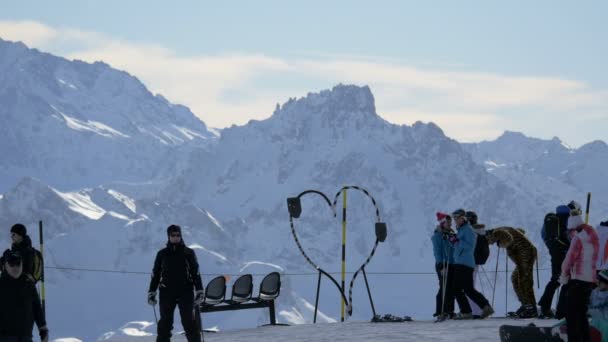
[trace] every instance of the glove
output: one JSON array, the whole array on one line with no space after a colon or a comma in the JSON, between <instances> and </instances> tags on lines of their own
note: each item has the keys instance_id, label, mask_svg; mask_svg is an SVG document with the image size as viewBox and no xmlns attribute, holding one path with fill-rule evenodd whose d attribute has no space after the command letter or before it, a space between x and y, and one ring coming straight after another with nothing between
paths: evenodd
<instances>
[{"instance_id":1,"label":"glove","mask_svg":"<svg viewBox=\"0 0 608 342\"><path fill-rule=\"evenodd\" d=\"M39 328L39 333L41 342L48 342L48 334L49 332L47 327L46 326L42 326L44 327Z\"/></svg>"},{"instance_id":2,"label":"glove","mask_svg":"<svg viewBox=\"0 0 608 342\"><path fill-rule=\"evenodd\" d=\"M563 274L559 277L558 281L560 284L565 285L569 282L569 277Z\"/></svg>"},{"instance_id":3,"label":"glove","mask_svg":"<svg viewBox=\"0 0 608 342\"><path fill-rule=\"evenodd\" d=\"M451 235L448 239L452 244L457 243L459 241L456 235Z\"/></svg>"},{"instance_id":4,"label":"glove","mask_svg":"<svg viewBox=\"0 0 608 342\"><path fill-rule=\"evenodd\" d=\"M157 304L156 296L156 292L149 292L148 295L147 300L149 305L153 306Z\"/></svg>"},{"instance_id":5,"label":"glove","mask_svg":"<svg viewBox=\"0 0 608 342\"><path fill-rule=\"evenodd\" d=\"M200 305L204 300L204 290L197 290L195 293L195 297L194 304L196 305Z\"/></svg>"}]
</instances>

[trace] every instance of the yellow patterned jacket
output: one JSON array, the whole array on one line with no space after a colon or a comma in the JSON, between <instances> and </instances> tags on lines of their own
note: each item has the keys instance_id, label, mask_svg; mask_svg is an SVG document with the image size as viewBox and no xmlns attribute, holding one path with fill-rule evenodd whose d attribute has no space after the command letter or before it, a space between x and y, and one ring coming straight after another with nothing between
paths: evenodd
<instances>
[{"instance_id":1,"label":"yellow patterned jacket","mask_svg":"<svg viewBox=\"0 0 608 342\"><path fill-rule=\"evenodd\" d=\"M490 245L497 242L499 247L506 248L508 256L515 263L519 265L525 265L532 266L537 256L537 249L526 236L524 230L520 228L504 227L500 227L486 231L486 237Z\"/></svg>"}]
</instances>

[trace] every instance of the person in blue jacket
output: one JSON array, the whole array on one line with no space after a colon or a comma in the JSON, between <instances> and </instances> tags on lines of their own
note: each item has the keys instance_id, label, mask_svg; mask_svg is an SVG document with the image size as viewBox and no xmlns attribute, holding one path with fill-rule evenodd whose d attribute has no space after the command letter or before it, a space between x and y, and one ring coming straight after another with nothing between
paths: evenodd
<instances>
[{"instance_id":1,"label":"person in blue jacket","mask_svg":"<svg viewBox=\"0 0 608 342\"><path fill-rule=\"evenodd\" d=\"M463 209L458 209L451 214L457 226L457 234L455 238L451 239L454 245L454 290L452 296L461 291L482 309L481 318L486 318L494 313L493 309L486 298L474 288L474 279L473 277L475 265L474 253L476 241L476 234L468 223L466 217L466 211ZM462 313L455 319L472 319L473 317L471 308L467 300L462 303L458 302ZM449 298L448 303L454 299Z\"/></svg>"},{"instance_id":2,"label":"person in blue jacket","mask_svg":"<svg viewBox=\"0 0 608 342\"><path fill-rule=\"evenodd\" d=\"M431 238L435 260L435 268L439 282L439 288L436 297L436 308L433 316L439 319L453 318L455 316L454 311L454 296L462 308L462 301L468 301L462 291L457 294L452 294L454 284L453 269L454 265L453 250L453 246L449 239L454 239L456 234L451 227L452 219L448 214L438 212L436 215L438 224Z\"/></svg>"}]
</instances>

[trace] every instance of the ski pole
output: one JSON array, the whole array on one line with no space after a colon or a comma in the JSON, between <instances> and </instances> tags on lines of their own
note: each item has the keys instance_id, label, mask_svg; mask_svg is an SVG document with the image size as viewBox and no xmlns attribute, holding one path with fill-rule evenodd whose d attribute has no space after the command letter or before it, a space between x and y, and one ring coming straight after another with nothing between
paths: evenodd
<instances>
[{"instance_id":1,"label":"ski pole","mask_svg":"<svg viewBox=\"0 0 608 342\"><path fill-rule=\"evenodd\" d=\"M344 189L343 194L343 208L342 231L342 258L341 281L341 286L342 284L341 290L344 291L345 287L346 261L345 263L346 253L346 219L347 197L347 191L348 190ZM341 299L341 322L344 322L345 318L345 304L344 299Z\"/></svg>"},{"instance_id":2,"label":"ski pole","mask_svg":"<svg viewBox=\"0 0 608 342\"><path fill-rule=\"evenodd\" d=\"M505 316L508 316L508 254L505 254L505 262L506 268L505 277Z\"/></svg>"},{"instance_id":3,"label":"ski pole","mask_svg":"<svg viewBox=\"0 0 608 342\"><path fill-rule=\"evenodd\" d=\"M481 279L485 279L486 284L492 288L493 291L494 289L494 287L492 287L492 282L489 277L487 273L487 271L485 271L485 269L481 264L480 267L483 273L484 276L485 277Z\"/></svg>"},{"instance_id":4,"label":"ski pole","mask_svg":"<svg viewBox=\"0 0 608 342\"><path fill-rule=\"evenodd\" d=\"M498 269L498 265L500 253L500 247L497 246L497 252L496 261L495 276L493 289L492 300L492 307L494 307L496 287L497 281Z\"/></svg>"},{"instance_id":5,"label":"ski pole","mask_svg":"<svg viewBox=\"0 0 608 342\"><path fill-rule=\"evenodd\" d=\"M539 268L539 262L538 253L536 253L536 265L537 281L537 288L540 289L540 285Z\"/></svg>"},{"instance_id":6,"label":"ski pole","mask_svg":"<svg viewBox=\"0 0 608 342\"><path fill-rule=\"evenodd\" d=\"M477 279L481 289L482 295L483 293L485 298L485 288L483 283L482 280L480 270L478 265L475 270L475 271L477 274Z\"/></svg>"},{"instance_id":7,"label":"ski pole","mask_svg":"<svg viewBox=\"0 0 608 342\"><path fill-rule=\"evenodd\" d=\"M155 305L153 305L153 310L156 324L158 327L158 320L156 312Z\"/></svg>"},{"instance_id":8,"label":"ski pole","mask_svg":"<svg viewBox=\"0 0 608 342\"><path fill-rule=\"evenodd\" d=\"M588 224L589 222L589 216L590 206L591 196L591 192L588 192L587 196L586 211L585 224Z\"/></svg>"},{"instance_id":9,"label":"ski pole","mask_svg":"<svg viewBox=\"0 0 608 342\"><path fill-rule=\"evenodd\" d=\"M443 263L443 267L442 272L439 273L442 275L442 296L441 315L443 316L445 312L445 301L447 289L447 282L449 269L448 262L448 255L447 248L444 248L444 252L446 259Z\"/></svg>"},{"instance_id":10,"label":"ski pole","mask_svg":"<svg viewBox=\"0 0 608 342\"><path fill-rule=\"evenodd\" d=\"M41 302L43 315L45 318L46 310L45 290L44 277L44 254L43 225L42 221L39 221L39 228L40 248L40 252L42 256L42 261L41 276L40 280L41 284Z\"/></svg>"}]
</instances>

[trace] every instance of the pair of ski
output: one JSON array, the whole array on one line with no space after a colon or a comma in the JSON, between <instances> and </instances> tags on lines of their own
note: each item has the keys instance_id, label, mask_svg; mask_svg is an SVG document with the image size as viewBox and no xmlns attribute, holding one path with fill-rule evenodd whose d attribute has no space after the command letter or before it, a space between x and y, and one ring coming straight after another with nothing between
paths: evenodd
<instances>
[{"instance_id":1,"label":"pair of ski","mask_svg":"<svg viewBox=\"0 0 608 342\"><path fill-rule=\"evenodd\" d=\"M533 317L529 318L519 317L518 315L514 314L513 315L503 316L495 316L484 318L487 319L506 319L519 320L534 319L538 319L537 317ZM449 319L449 317L447 316L443 316L434 320L434 323L438 323L443 322ZM460 319L463 320L479 320L483 319L479 316L473 316L472 318L464 319ZM459 319L454 319L457 320Z\"/></svg>"},{"instance_id":2,"label":"pair of ski","mask_svg":"<svg viewBox=\"0 0 608 342\"><path fill-rule=\"evenodd\" d=\"M373 323L382 323L387 322L394 323L405 322L409 322L413 321L411 317L409 316L396 316L389 314L385 314L384 316L378 315L374 315L374 316L371 321Z\"/></svg>"}]
</instances>

